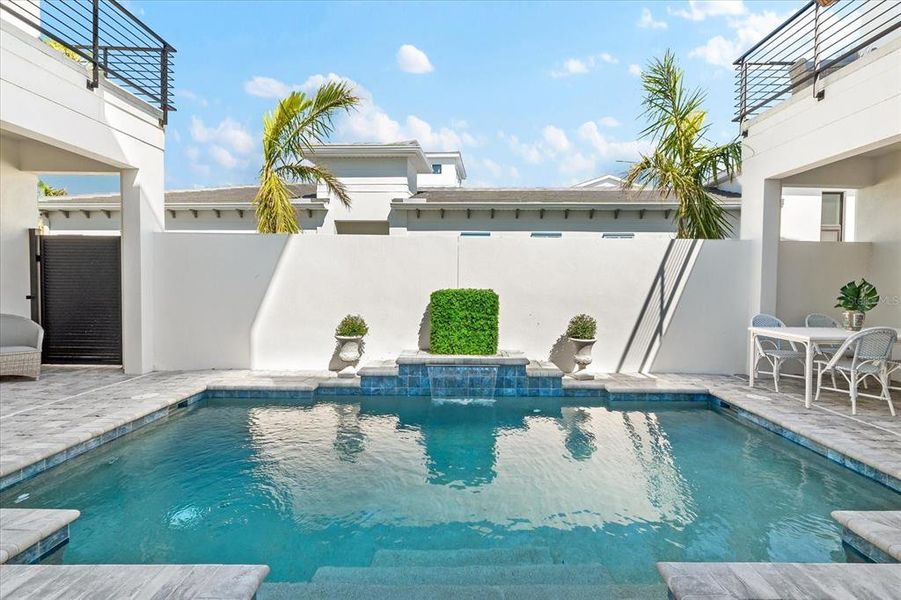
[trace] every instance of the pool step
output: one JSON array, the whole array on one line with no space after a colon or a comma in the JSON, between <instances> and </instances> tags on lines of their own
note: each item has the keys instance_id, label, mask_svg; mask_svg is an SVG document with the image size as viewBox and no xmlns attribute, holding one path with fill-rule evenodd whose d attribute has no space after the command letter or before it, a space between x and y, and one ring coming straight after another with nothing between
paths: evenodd
<instances>
[{"instance_id":1,"label":"pool step","mask_svg":"<svg viewBox=\"0 0 901 600\"><path fill-rule=\"evenodd\" d=\"M455 567L478 565L490 566L511 565L552 564L553 562L549 548L524 546L522 547L477 549L439 550L377 550L371 562L371 567L426 567L430 566Z\"/></svg>"},{"instance_id":2,"label":"pool step","mask_svg":"<svg viewBox=\"0 0 901 600\"><path fill-rule=\"evenodd\" d=\"M343 600L369 600L375 598L395 600L592 600L664 600L668 593L665 585L521 585L414 585L406 586L341 583L264 583L257 592L257 600L329 600L339 598Z\"/></svg>"},{"instance_id":3,"label":"pool step","mask_svg":"<svg viewBox=\"0 0 901 600\"><path fill-rule=\"evenodd\" d=\"M325 566L318 569L312 579L312 583L346 583L403 586L428 585L477 586L530 585L604 585L613 583L606 567L598 564L531 564L527 565L503 565L499 566L471 565L455 567L337 567Z\"/></svg>"}]
</instances>

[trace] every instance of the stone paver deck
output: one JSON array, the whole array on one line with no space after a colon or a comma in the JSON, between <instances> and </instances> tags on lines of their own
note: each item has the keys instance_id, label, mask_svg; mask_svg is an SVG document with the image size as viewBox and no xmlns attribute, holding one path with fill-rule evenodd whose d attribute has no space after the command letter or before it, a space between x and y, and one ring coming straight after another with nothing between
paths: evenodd
<instances>
[{"instance_id":1,"label":"stone paver deck","mask_svg":"<svg viewBox=\"0 0 901 600\"><path fill-rule=\"evenodd\" d=\"M789 563L658 563L658 570L675 600L804 600L814 599L857 600L871 599L876 600L898 598L901 587L901 565Z\"/></svg>"},{"instance_id":2,"label":"stone paver deck","mask_svg":"<svg viewBox=\"0 0 901 600\"><path fill-rule=\"evenodd\" d=\"M10 561L19 562L18 558L23 558L25 563L30 563L52 551L68 540L68 525L81 515L78 510L38 509L20 509L0 508L0 564Z\"/></svg>"},{"instance_id":3,"label":"stone paver deck","mask_svg":"<svg viewBox=\"0 0 901 600\"><path fill-rule=\"evenodd\" d=\"M901 511L834 511L831 516L843 526L843 540L863 554L875 562L901 562Z\"/></svg>"},{"instance_id":4,"label":"stone paver deck","mask_svg":"<svg viewBox=\"0 0 901 600\"><path fill-rule=\"evenodd\" d=\"M140 600L160 600L176 598L184 600L251 600L270 569L264 565L2 565L0 569L0 579L3 583L0 598L7 600L25 599L58 600L73 600L102 598Z\"/></svg>"},{"instance_id":5,"label":"stone paver deck","mask_svg":"<svg viewBox=\"0 0 901 600\"><path fill-rule=\"evenodd\" d=\"M84 368L79 369L48 367L39 381L4 379L0 384L0 489L116 437L153 420L166 417L170 408L209 388L313 391L317 386L359 385L358 379L339 380L326 372L262 372L237 370L177 372L158 372L130 378L115 370ZM781 393L776 393L766 378L751 390L743 377L711 375L639 375L617 374L580 382L565 377L563 386L604 388L613 393L712 393L737 408L813 442L807 446L825 455L831 450L860 463L854 466L872 476L874 470L886 475L883 482L901 492L901 417L892 418L884 401L866 398L860 399L857 416L851 416L847 395L829 392L808 410L803 405L803 386L799 380L786 380Z\"/></svg>"}]
</instances>

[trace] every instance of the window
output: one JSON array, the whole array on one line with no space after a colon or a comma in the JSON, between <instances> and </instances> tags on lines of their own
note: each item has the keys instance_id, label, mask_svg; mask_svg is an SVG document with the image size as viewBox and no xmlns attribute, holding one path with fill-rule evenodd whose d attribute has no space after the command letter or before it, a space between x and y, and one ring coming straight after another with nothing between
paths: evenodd
<instances>
[{"instance_id":1,"label":"window","mask_svg":"<svg viewBox=\"0 0 901 600\"><path fill-rule=\"evenodd\" d=\"M487 231L464 231L460 233L460 237L490 237L491 233Z\"/></svg>"},{"instance_id":2,"label":"window","mask_svg":"<svg viewBox=\"0 0 901 600\"><path fill-rule=\"evenodd\" d=\"M532 238L561 238L563 233L558 232L532 232L531 235Z\"/></svg>"},{"instance_id":3,"label":"window","mask_svg":"<svg viewBox=\"0 0 901 600\"><path fill-rule=\"evenodd\" d=\"M841 241L844 239L843 232L844 194L841 192L823 192L821 198L821 216L820 241Z\"/></svg>"},{"instance_id":4,"label":"window","mask_svg":"<svg viewBox=\"0 0 901 600\"><path fill-rule=\"evenodd\" d=\"M634 233L624 232L607 232L602 234L602 239L632 239L636 236Z\"/></svg>"},{"instance_id":5,"label":"window","mask_svg":"<svg viewBox=\"0 0 901 600\"><path fill-rule=\"evenodd\" d=\"M440 175L442 172L442 164L431 164L432 174L436 175Z\"/></svg>"}]
</instances>

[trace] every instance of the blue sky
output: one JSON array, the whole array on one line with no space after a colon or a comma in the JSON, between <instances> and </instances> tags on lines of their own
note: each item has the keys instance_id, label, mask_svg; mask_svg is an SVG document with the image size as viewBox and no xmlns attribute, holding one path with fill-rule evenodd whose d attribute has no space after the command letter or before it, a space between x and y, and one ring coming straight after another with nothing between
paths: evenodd
<instances>
[{"instance_id":1,"label":"blue sky","mask_svg":"<svg viewBox=\"0 0 901 600\"><path fill-rule=\"evenodd\" d=\"M587 3L351 3L241 2L131 0L127 5L176 48L176 106L167 129L166 188L180 189L254 182L259 165L262 115L291 89L310 90L330 76L352 80L366 101L355 114L340 119L333 141L380 142L417 138L426 150L462 150L468 173L467 186L561 186L606 173L621 174L644 146L636 137L641 129L639 69L671 47L685 71L688 83L706 88L712 139L722 142L734 136L732 60L802 5L803 1L621 2ZM117 191L118 181L96 177L46 177L74 193Z\"/></svg>"}]
</instances>

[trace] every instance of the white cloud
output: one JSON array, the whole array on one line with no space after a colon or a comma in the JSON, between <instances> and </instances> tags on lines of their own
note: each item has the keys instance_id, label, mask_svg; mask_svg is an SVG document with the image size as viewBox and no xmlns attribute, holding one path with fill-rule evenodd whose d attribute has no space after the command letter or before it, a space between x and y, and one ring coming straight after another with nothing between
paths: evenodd
<instances>
[{"instance_id":1,"label":"white cloud","mask_svg":"<svg viewBox=\"0 0 901 600\"><path fill-rule=\"evenodd\" d=\"M498 134L506 140L512 152L521 158L526 162L530 164L540 164L544 159L543 153L538 143L524 143L515 135L508 135L501 133Z\"/></svg>"},{"instance_id":2,"label":"white cloud","mask_svg":"<svg viewBox=\"0 0 901 600\"><path fill-rule=\"evenodd\" d=\"M206 98L196 93L189 89L183 88L179 88L177 92L178 96L186 99L202 107L207 107L209 103Z\"/></svg>"},{"instance_id":3,"label":"white cloud","mask_svg":"<svg viewBox=\"0 0 901 600\"><path fill-rule=\"evenodd\" d=\"M742 0L689 0L687 9L683 8L679 9L668 8L668 12L675 16L694 21L702 21L709 17L726 16L739 16L746 13L747 9Z\"/></svg>"},{"instance_id":4,"label":"white cloud","mask_svg":"<svg viewBox=\"0 0 901 600\"><path fill-rule=\"evenodd\" d=\"M619 62L617 57L605 52L600 54L596 57L601 61L610 64L615 64Z\"/></svg>"},{"instance_id":5,"label":"white cloud","mask_svg":"<svg viewBox=\"0 0 901 600\"><path fill-rule=\"evenodd\" d=\"M191 136L194 141L202 143L215 143L225 146L238 154L245 155L250 154L256 146L254 139L247 130L231 118L225 118L216 127L207 127L200 118L192 115L191 124Z\"/></svg>"},{"instance_id":6,"label":"white cloud","mask_svg":"<svg viewBox=\"0 0 901 600\"><path fill-rule=\"evenodd\" d=\"M636 64L630 64L628 68L628 72L632 75L637 77L641 76L642 72L642 69L640 65Z\"/></svg>"},{"instance_id":7,"label":"white cloud","mask_svg":"<svg viewBox=\"0 0 901 600\"><path fill-rule=\"evenodd\" d=\"M405 72L415 74L423 74L433 72L434 68L425 52L410 44L404 44L399 49L396 56L398 67Z\"/></svg>"},{"instance_id":8,"label":"white cloud","mask_svg":"<svg viewBox=\"0 0 901 600\"><path fill-rule=\"evenodd\" d=\"M689 57L702 59L710 64L726 68L731 68L734 60L745 50L774 30L786 17L768 10L760 13L748 13L738 18L727 18L727 24L734 34L728 38L722 35L718 35L711 38L703 45L692 49L689 53Z\"/></svg>"},{"instance_id":9,"label":"white cloud","mask_svg":"<svg viewBox=\"0 0 901 600\"><path fill-rule=\"evenodd\" d=\"M645 7L642 10L641 16L637 24L639 28L654 29L667 29L668 25L665 21L659 20L655 20L651 11L651 10Z\"/></svg>"},{"instance_id":10,"label":"white cloud","mask_svg":"<svg viewBox=\"0 0 901 600\"><path fill-rule=\"evenodd\" d=\"M229 151L222 147L214 144L209 149L210 156L221 166L227 169L233 169L238 165L238 161Z\"/></svg>"},{"instance_id":11,"label":"white cloud","mask_svg":"<svg viewBox=\"0 0 901 600\"><path fill-rule=\"evenodd\" d=\"M571 145L565 132L561 129L553 125L549 125L544 128L542 133L544 140L548 145L552 151L559 152L565 152L570 149Z\"/></svg>"},{"instance_id":12,"label":"white cloud","mask_svg":"<svg viewBox=\"0 0 901 600\"><path fill-rule=\"evenodd\" d=\"M598 119L598 124L604 127L608 127L610 128L617 127L621 124L618 120L613 117L609 116L605 116Z\"/></svg>"},{"instance_id":13,"label":"white cloud","mask_svg":"<svg viewBox=\"0 0 901 600\"><path fill-rule=\"evenodd\" d=\"M607 52L604 52L599 54L581 58L573 57L565 59L559 67L550 71L550 76L554 78L563 78L575 75L584 75L595 69L603 63L611 64L615 64L619 62L617 57Z\"/></svg>"},{"instance_id":14,"label":"white cloud","mask_svg":"<svg viewBox=\"0 0 901 600\"><path fill-rule=\"evenodd\" d=\"M270 77L260 76L254 76L253 78L245 82L243 87L245 92L250 95L265 98L282 98L286 96L297 88Z\"/></svg>"},{"instance_id":15,"label":"white cloud","mask_svg":"<svg viewBox=\"0 0 901 600\"><path fill-rule=\"evenodd\" d=\"M650 143L642 140L635 140L623 142L608 140L599 130L597 122L589 121L580 126L577 131L580 138L589 144L592 149L602 158L606 159L627 160L634 160L643 152L647 152L650 148Z\"/></svg>"}]
</instances>

